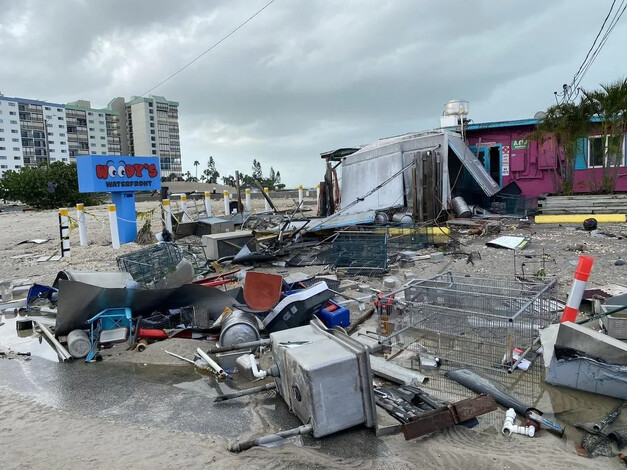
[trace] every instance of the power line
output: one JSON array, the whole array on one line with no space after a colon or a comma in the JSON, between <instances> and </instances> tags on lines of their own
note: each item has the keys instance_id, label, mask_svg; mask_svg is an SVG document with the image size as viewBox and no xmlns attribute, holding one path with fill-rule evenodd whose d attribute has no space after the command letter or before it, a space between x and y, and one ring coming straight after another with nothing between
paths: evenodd
<instances>
[{"instance_id":1,"label":"power line","mask_svg":"<svg viewBox=\"0 0 627 470\"><path fill-rule=\"evenodd\" d=\"M585 68L582 72L575 86L577 89L585 74L594 62L599 54L601 50L607 41L611 33L626 10L627 8L627 2L623 0L622 4L619 7L606 32L595 52L590 59L590 60Z\"/></svg>"},{"instance_id":2,"label":"power line","mask_svg":"<svg viewBox=\"0 0 627 470\"><path fill-rule=\"evenodd\" d=\"M261 8L230 32L215 43L205 50L199 55L165 79L139 96L144 96L162 85L180 73L219 45L243 27L252 20L264 10L277 0L271 0Z\"/></svg>"},{"instance_id":3,"label":"power line","mask_svg":"<svg viewBox=\"0 0 627 470\"><path fill-rule=\"evenodd\" d=\"M564 93L559 95L563 98L563 101L575 99L579 94L579 87L585 75L596 59L603 48L613 30L616 26L627 8L627 0L622 0L615 12L607 28L605 26L614 8L615 0L613 0L612 4L594 41L580 67L573 77L571 85L564 90ZM598 43L597 42L602 33L603 35Z\"/></svg>"},{"instance_id":4,"label":"power line","mask_svg":"<svg viewBox=\"0 0 627 470\"><path fill-rule=\"evenodd\" d=\"M611 14L617 0L613 0L613 1L600 29L597 34L581 65L573 77L573 83L575 83L576 79L583 68L594 47L604 28Z\"/></svg>"}]
</instances>

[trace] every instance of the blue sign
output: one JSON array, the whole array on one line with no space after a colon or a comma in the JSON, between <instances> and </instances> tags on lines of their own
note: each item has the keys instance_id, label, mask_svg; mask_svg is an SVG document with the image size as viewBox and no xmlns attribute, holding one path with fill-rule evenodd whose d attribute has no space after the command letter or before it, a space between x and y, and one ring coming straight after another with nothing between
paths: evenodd
<instances>
[{"instance_id":1,"label":"blue sign","mask_svg":"<svg viewBox=\"0 0 627 470\"><path fill-rule=\"evenodd\" d=\"M134 191L146 191L159 190L161 186L161 179L159 157L110 156L106 155L90 155L88 156L77 156L76 160L78 174L79 192L112 192L112 201L116 206L119 238L121 243L126 243L134 241L137 235L137 229Z\"/></svg>"},{"instance_id":2,"label":"blue sign","mask_svg":"<svg viewBox=\"0 0 627 470\"><path fill-rule=\"evenodd\" d=\"M161 177L159 161L158 157L111 156L106 155L76 156L79 185L79 192L126 192L159 190L161 186Z\"/></svg>"}]
</instances>

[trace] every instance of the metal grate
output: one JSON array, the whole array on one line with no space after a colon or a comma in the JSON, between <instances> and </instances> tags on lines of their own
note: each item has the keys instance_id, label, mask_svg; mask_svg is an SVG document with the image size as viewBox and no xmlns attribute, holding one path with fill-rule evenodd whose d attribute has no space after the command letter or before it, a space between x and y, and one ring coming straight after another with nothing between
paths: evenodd
<instances>
[{"instance_id":1,"label":"metal grate","mask_svg":"<svg viewBox=\"0 0 627 470\"><path fill-rule=\"evenodd\" d=\"M181 252L176 246L169 244L160 244L150 246L136 252L120 256L117 259L118 268L129 273L135 281L145 286L149 285L163 278L168 274L175 271L177 264L181 261L183 256Z\"/></svg>"},{"instance_id":2,"label":"metal grate","mask_svg":"<svg viewBox=\"0 0 627 470\"><path fill-rule=\"evenodd\" d=\"M426 280L418 280L410 283L404 292L405 298L401 308L394 310L386 324L379 325L380 340L387 342L398 348L410 351L418 355L426 352L436 355L455 366L477 367L490 370L504 370L504 359L510 359L514 346L524 349L532 345L540 330L553 322L557 315L556 302L549 298L555 283L529 282L499 278L480 278L447 272Z\"/></svg>"},{"instance_id":3,"label":"metal grate","mask_svg":"<svg viewBox=\"0 0 627 470\"><path fill-rule=\"evenodd\" d=\"M356 274L371 275L385 272L387 268L387 234L385 231L381 232L363 231L341 231L338 235L332 245L331 253L329 253L332 258L332 264L336 267L351 274Z\"/></svg>"}]
</instances>

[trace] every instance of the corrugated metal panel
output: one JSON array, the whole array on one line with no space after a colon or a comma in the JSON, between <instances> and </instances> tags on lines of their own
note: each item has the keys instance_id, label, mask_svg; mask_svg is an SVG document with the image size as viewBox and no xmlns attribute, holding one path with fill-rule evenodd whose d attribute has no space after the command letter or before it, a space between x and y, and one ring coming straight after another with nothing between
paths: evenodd
<instances>
[{"instance_id":1,"label":"corrugated metal panel","mask_svg":"<svg viewBox=\"0 0 627 470\"><path fill-rule=\"evenodd\" d=\"M346 205L361 198L381 183L402 169L402 153L393 149L388 154L380 155L371 151L364 155L354 154L346 159L342 167L342 204ZM345 211L346 214L354 214L370 210L376 210L397 207L403 207L405 203L404 199L403 176L400 174L390 182Z\"/></svg>"},{"instance_id":2,"label":"corrugated metal panel","mask_svg":"<svg viewBox=\"0 0 627 470\"><path fill-rule=\"evenodd\" d=\"M500 189L499 185L494 181L481 163L462 139L461 137L453 134L447 133L449 146L482 189L487 196L492 196L497 193Z\"/></svg>"},{"instance_id":3,"label":"corrugated metal panel","mask_svg":"<svg viewBox=\"0 0 627 470\"><path fill-rule=\"evenodd\" d=\"M352 226L362 224L372 224L375 219L376 211L373 210L355 214L348 214L332 215L323 219L315 219L311 221L310 226L305 228L305 232L311 232Z\"/></svg>"}]
</instances>

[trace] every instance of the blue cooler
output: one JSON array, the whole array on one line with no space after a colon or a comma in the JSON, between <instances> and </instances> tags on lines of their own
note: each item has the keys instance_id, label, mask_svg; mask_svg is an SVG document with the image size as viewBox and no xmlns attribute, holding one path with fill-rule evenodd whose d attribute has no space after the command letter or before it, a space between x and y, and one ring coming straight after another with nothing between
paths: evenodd
<instances>
[{"instance_id":1,"label":"blue cooler","mask_svg":"<svg viewBox=\"0 0 627 470\"><path fill-rule=\"evenodd\" d=\"M340 326L345 328L350 325L350 313L349 309L340 305L332 300L329 300L329 305L319 311L318 318L329 328L336 326Z\"/></svg>"}]
</instances>

